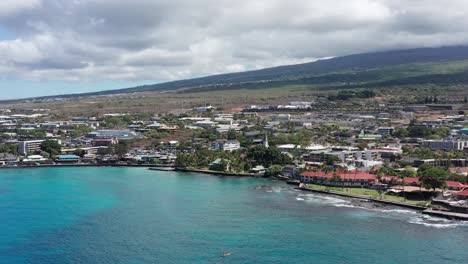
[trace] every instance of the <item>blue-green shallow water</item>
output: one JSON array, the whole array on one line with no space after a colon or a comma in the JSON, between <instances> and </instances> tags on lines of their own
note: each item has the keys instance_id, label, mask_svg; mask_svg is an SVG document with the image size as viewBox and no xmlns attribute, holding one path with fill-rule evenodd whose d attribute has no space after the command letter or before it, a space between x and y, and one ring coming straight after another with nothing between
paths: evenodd
<instances>
[{"instance_id":1,"label":"blue-green shallow water","mask_svg":"<svg viewBox=\"0 0 468 264\"><path fill-rule=\"evenodd\" d=\"M397 209L368 209L356 207L352 202L318 195L299 192L282 183L250 178L226 178L202 175L151 171L141 168L45 168L0 170L0 263L136 263L375 263L468 263L468 224L460 222L425 218L412 211ZM224 250L233 254L225 259L220 256Z\"/></svg>"}]
</instances>

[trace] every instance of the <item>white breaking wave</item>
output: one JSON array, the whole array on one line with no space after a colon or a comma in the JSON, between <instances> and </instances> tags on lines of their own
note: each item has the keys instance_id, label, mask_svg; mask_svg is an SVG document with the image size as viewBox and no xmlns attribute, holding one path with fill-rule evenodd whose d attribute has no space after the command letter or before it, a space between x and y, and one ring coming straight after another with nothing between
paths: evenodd
<instances>
[{"instance_id":1,"label":"white breaking wave","mask_svg":"<svg viewBox=\"0 0 468 264\"><path fill-rule=\"evenodd\" d=\"M313 194L302 194L298 196L297 195L296 200L301 201L303 201L318 204L325 204L334 206L339 207L358 208L359 207L354 205L349 201L333 197L326 196Z\"/></svg>"},{"instance_id":2,"label":"white breaking wave","mask_svg":"<svg viewBox=\"0 0 468 264\"><path fill-rule=\"evenodd\" d=\"M408 223L420 225L423 225L427 227L440 228L453 228L463 226L468 226L468 221L463 221L451 220L440 218L432 217L424 215L420 215L422 216L415 217L409 220Z\"/></svg>"},{"instance_id":3,"label":"white breaking wave","mask_svg":"<svg viewBox=\"0 0 468 264\"><path fill-rule=\"evenodd\" d=\"M357 205L351 201L328 196L313 194L301 194L296 197L296 200L318 204L326 204L331 206L349 208L364 209L373 212L375 217L381 217L404 221L408 223L434 228L453 228L463 226L468 226L468 221L462 221L445 219L422 214L418 211L405 209L390 209L384 208L366 207Z\"/></svg>"}]
</instances>

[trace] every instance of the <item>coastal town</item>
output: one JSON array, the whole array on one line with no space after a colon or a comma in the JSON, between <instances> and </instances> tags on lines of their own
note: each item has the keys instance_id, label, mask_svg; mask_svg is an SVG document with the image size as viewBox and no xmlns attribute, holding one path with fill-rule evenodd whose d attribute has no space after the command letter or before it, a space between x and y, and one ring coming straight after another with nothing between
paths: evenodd
<instances>
[{"instance_id":1,"label":"coastal town","mask_svg":"<svg viewBox=\"0 0 468 264\"><path fill-rule=\"evenodd\" d=\"M74 116L64 119L48 109L1 109L0 122L1 139L0 150L0 164L1 168L56 166L145 166L161 170L180 170L237 176L271 177L299 185L301 189L374 200L463 215L461 219L468 214L468 123L466 97L450 103L401 104L396 103L364 105L346 111L332 110L314 101L292 101L282 105L249 105L231 112L209 104L171 113L105 113L95 116Z\"/></svg>"}]
</instances>

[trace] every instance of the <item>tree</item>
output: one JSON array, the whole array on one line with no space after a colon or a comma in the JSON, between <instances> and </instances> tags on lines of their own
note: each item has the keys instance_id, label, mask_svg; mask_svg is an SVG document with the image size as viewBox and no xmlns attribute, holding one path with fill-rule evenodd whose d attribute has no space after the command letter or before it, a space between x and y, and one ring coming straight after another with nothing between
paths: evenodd
<instances>
[{"instance_id":1,"label":"tree","mask_svg":"<svg viewBox=\"0 0 468 264\"><path fill-rule=\"evenodd\" d=\"M127 142L123 141L121 141L117 144L112 146L113 150L113 153L120 157L120 158L124 156L124 155L128 153L129 148Z\"/></svg>"},{"instance_id":2,"label":"tree","mask_svg":"<svg viewBox=\"0 0 468 264\"><path fill-rule=\"evenodd\" d=\"M268 167L274 164L282 165L290 162L290 158L286 155L282 153L281 153L279 149L275 147L271 147L267 148L262 145L258 145L248 150L248 156L254 160L256 164L260 164L265 166Z\"/></svg>"},{"instance_id":3,"label":"tree","mask_svg":"<svg viewBox=\"0 0 468 264\"><path fill-rule=\"evenodd\" d=\"M394 137L399 138L404 138L409 136L409 133L407 129L405 128L398 128L394 131L393 135Z\"/></svg>"},{"instance_id":4,"label":"tree","mask_svg":"<svg viewBox=\"0 0 468 264\"><path fill-rule=\"evenodd\" d=\"M325 164L329 166L334 166L335 164L336 163L340 161L339 157L335 156L336 155L325 154Z\"/></svg>"},{"instance_id":5,"label":"tree","mask_svg":"<svg viewBox=\"0 0 468 264\"><path fill-rule=\"evenodd\" d=\"M235 140L237 138L237 134L235 130L234 129L230 129L227 133L227 139L230 140Z\"/></svg>"},{"instance_id":6,"label":"tree","mask_svg":"<svg viewBox=\"0 0 468 264\"><path fill-rule=\"evenodd\" d=\"M18 153L18 149L17 145L9 144L0 144L0 153L7 153L17 155Z\"/></svg>"},{"instance_id":7,"label":"tree","mask_svg":"<svg viewBox=\"0 0 468 264\"><path fill-rule=\"evenodd\" d=\"M282 166L278 165L273 165L271 166L265 170L265 176L268 177L275 177L279 175L282 171Z\"/></svg>"},{"instance_id":8,"label":"tree","mask_svg":"<svg viewBox=\"0 0 468 264\"><path fill-rule=\"evenodd\" d=\"M86 154L86 151L82 149L78 148L72 153L77 156L82 157Z\"/></svg>"},{"instance_id":9,"label":"tree","mask_svg":"<svg viewBox=\"0 0 468 264\"><path fill-rule=\"evenodd\" d=\"M416 171L410 166L405 167L401 172L400 170L399 176L404 177L402 178L407 177L415 177L416 175Z\"/></svg>"},{"instance_id":10,"label":"tree","mask_svg":"<svg viewBox=\"0 0 468 264\"><path fill-rule=\"evenodd\" d=\"M434 168L428 168L430 169L425 169L421 174L420 172L419 178L421 182L423 187L427 189L433 189L434 191L438 188L444 189L446 186L445 180L447 179L447 175L448 173L442 170Z\"/></svg>"},{"instance_id":11,"label":"tree","mask_svg":"<svg viewBox=\"0 0 468 264\"><path fill-rule=\"evenodd\" d=\"M57 155L61 153L61 145L55 140L45 140L40 144L40 148L41 150L51 154L52 156Z\"/></svg>"}]
</instances>

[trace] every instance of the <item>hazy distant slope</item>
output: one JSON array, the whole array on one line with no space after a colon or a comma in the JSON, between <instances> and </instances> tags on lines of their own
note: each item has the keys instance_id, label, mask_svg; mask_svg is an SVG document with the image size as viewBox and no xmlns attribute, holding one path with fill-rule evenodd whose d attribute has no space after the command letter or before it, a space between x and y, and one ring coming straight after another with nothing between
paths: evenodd
<instances>
[{"instance_id":1,"label":"hazy distant slope","mask_svg":"<svg viewBox=\"0 0 468 264\"><path fill-rule=\"evenodd\" d=\"M373 88L381 86L429 83L442 84L447 82L468 84L468 46L450 46L452 47L428 48L423 48L351 55L302 64L282 66L252 71L224 74L136 87L90 93L42 97L42 98L87 96L150 91L168 91L180 89L191 92L229 89L281 87L291 85L324 85L323 89L333 89L363 87Z\"/></svg>"},{"instance_id":2,"label":"hazy distant slope","mask_svg":"<svg viewBox=\"0 0 468 264\"><path fill-rule=\"evenodd\" d=\"M224 74L205 77L137 87L125 89L102 92L98 94L110 94L118 92L127 92L180 89L183 88L210 87L217 86L221 87L226 86L232 86L239 87L246 83L269 82L274 81L289 82L287 81L296 82L300 79L321 75L333 74L337 77L341 77L345 79L337 81L356 81L356 77L350 79L350 75L336 74L336 72L345 71L360 71L370 69L399 65L419 63L456 61L468 60L468 46L451 46L453 47L429 48L424 48L362 54L351 55L308 63L293 65L282 66L253 71ZM312 78L306 83L313 83L314 79L319 83L323 83L325 79L331 80L333 76ZM367 78L372 77L367 74Z\"/></svg>"}]
</instances>

